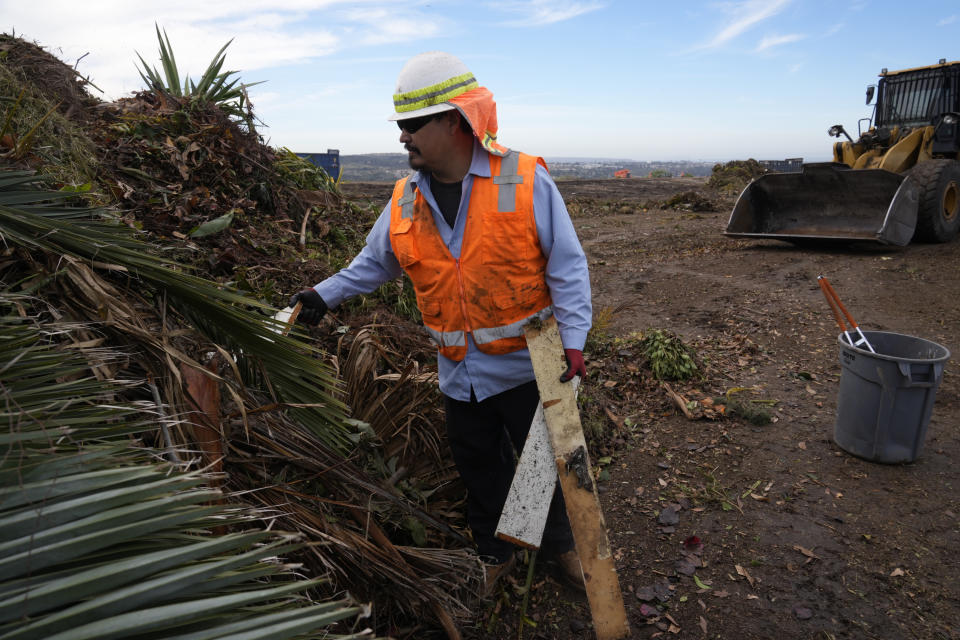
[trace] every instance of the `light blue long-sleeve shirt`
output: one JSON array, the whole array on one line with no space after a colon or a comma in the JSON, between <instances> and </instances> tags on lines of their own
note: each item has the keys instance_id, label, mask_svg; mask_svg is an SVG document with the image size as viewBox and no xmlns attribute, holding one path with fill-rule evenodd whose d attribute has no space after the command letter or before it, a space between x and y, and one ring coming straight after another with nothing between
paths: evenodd
<instances>
[{"instance_id":1,"label":"light blue long-sleeve shirt","mask_svg":"<svg viewBox=\"0 0 960 640\"><path fill-rule=\"evenodd\" d=\"M546 170L537 165L534 183L534 215L540 246L547 260L545 276L564 347L582 350L591 325L592 307L587 261L559 191ZM472 389L477 399L481 400L535 379L528 350L524 349L502 355L489 355L478 350L468 333L467 354L461 362L451 360L438 353L438 370L440 389L446 395L456 400L469 401ZM347 267L314 287L331 309L349 297L372 291L385 282L400 277L402 270L393 252L389 236L391 206L389 202L368 235L366 246ZM415 172L411 178L430 207L440 236L454 258L459 258L474 176L491 177L489 154L475 141L471 167L462 182L462 195L454 227L449 226L440 212L430 188L430 174Z\"/></svg>"}]
</instances>

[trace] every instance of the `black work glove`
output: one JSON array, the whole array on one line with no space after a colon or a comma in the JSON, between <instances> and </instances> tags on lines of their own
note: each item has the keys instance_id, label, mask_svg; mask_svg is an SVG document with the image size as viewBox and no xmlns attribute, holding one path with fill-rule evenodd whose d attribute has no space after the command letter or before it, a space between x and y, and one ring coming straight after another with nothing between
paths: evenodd
<instances>
[{"instance_id":1,"label":"black work glove","mask_svg":"<svg viewBox=\"0 0 960 640\"><path fill-rule=\"evenodd\" d=\"M299 320L310 326L316 326L326 313L328 309L327 305L320 295L312 288L307 288L292 296L289 301L289 306L294 307L298 302L302 303L302 307L297 320Z\"/></svg>"}]
</instances>

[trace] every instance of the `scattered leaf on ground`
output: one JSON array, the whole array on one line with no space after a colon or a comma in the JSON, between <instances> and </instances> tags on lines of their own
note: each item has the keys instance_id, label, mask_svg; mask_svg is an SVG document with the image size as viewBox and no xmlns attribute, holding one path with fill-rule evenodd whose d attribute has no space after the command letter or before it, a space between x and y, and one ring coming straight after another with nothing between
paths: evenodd
<instances>
[{"instance_id":1,"label":"scattered leaf on ground","mask_svg":"<svg viewBox=\"0 0 960 640\"><path fill-rule=\"evenodd\" d=\"M679 518L676 507L668 506L662 510L657 521L663 525L670 526L678 524Z\"/></svg>"}]
</instances>

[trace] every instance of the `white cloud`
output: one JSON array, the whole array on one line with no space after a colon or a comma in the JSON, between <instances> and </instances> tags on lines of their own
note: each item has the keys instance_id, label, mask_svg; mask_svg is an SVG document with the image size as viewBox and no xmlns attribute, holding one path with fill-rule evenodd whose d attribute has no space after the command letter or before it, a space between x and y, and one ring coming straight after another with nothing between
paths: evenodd
<instances>
[{"instance_id":1,"label":"white cloud","mask_svg":"<svg viewBox=\"0 0 960 640\"><path fill-rule=\"evenodd\" d=\"M764 37L757 46L756 51L759 52L774 47L804 39L806 37L801 34L785 34L787 35L768 36Z\"/></svg>"},{"instance_id":2,"label":"white cloud","mask_svg":"<svg viewBox=\"0 0 960 640\"><path fill-rule=\"evenodd\" d=\"M718 47L734 39L758 24L776 15L789 4L791 0L743 0L743 1L726 5L727 12L731 14L731 18L712 39L699 48L713 48Z\"/></svg>"},{"instance_id":3,"label":"white cloud","mask_svg":"<svg viewBox=\"0 0 960 640\"><path fill-rule=\"evenodd\" d=\"M955 14L942 19L938 21L937 26L944 26L955 23L959 17Z\"/></svg>"},{"instance_id":4,"label":"white cloud","mask_svg":"<svg viewBox=\"0 0 960 640\"><path fill-rule=\"evenodd\" d=\"M845 27L845 23L837 23L829 28L824 34L823 37L828 37L834 35L839 32Z\"/></svg>"},{"instance_id":5,"label":"white cloud","mask_svg":"<svg viewBox=\"0 0 960 640\"><path fill-rule=\"evenodd\" d=\"M249 83L260 79L249 71L307 62L352 46L407 41L436 34L446 23L422 17L408 2L389 0L277 0L267 3L257 0L179 0L132 2L125 0L103 0L86 4L69 0L51 0L40 5L13 0L0 0L1 29L54 48L53 52L70 65L86 54L77 71L92 80L111 100L143 87L137 69L139 53L149 65L160 67L155 22L168 34L181 72L195 77L202 73L220 47L233 40L226 52L226 68L243 71L242 80Z\"/></svg>"},{"instance_id":6,"label":"white cloud","mask_svg":"<svg viewBox=\"0 0 960 640\"><path fill-rule=\"evenodd\" d=\"M565 21L576 17L605 7L606 3L595 0L586 1L570 0L507 0L487 3L490 7L496 10L520 16L502 23L507 26L522 27L541 26Z\"/></svg>"},{"instance_id":7,"label":"white cloud","mask_svg":"<svg viewBox=\"0 0 960 640\"><path fill-rule=\"evenodd\" d=\"M422 15L412 11L399 12L394 8L366 8L346 11L342 14L345 22L359 27L360 33L351 34L351 44L377 45L431 38L441 34L452 34L455 28L451 21L436 15Z\"/></svg>"}]
</instances>

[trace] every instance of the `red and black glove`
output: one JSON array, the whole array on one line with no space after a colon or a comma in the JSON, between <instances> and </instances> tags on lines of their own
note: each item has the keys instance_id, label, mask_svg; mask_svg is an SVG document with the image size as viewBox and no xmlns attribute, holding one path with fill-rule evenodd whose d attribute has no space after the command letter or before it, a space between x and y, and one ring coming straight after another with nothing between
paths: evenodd
<instances>
[{"instance_id":1,"label":"red and black glove","mask_svg":"<svg viewBox=\"0 0 960 640\"><path fill-rule=\"evenodd\" d=\"M316 326L326 313L328 309L327 305L320 295L312 288L307 288L292 296L289 301L289 306L294 307L298 302L302 303L302 307L297 320L299 320L310 326Z\"/></svg>"},{"instance_id":2,"label":"red and black glove","mask_svg":"<svg viewBox=\"0 0 960 640\"><path fill-rule=\"evenodd\" d=\"M562 374L560 378L560 382L569 382L574 376L579 375L582 380L586 375L585 364L582 351L575 349L564 349L565 357L568 366L567 371Z\"/></svg>"}]
</instances>

